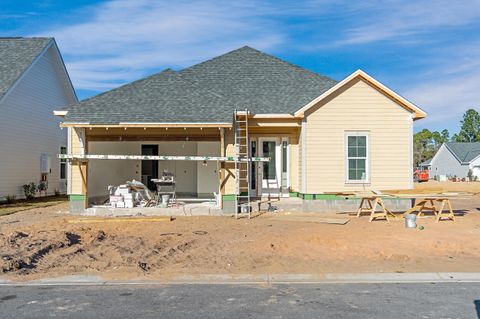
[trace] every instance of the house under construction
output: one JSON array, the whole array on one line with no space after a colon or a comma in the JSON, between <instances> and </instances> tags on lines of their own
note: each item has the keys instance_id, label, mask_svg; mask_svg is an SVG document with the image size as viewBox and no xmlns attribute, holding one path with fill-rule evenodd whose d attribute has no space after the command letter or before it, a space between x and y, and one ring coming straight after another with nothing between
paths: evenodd
<instances>
[{"instance_id":1,"label":"house under construction","mask_svg":"<svg viewBox=\"0 0 480 319\"><path fill-rule=\"evenodd\" d=\"M223 212L249 212L249 203L254 198L295 196L307 201L329 200L336 197L331 193L373 189L412 189L412 151L413 121L426 117L425 112L364 72L359 70L339 82L289 63L249 47L244 47L179 71L169 69L79 102L55 113L62 118L61 126L68 129L68 151L66 157L70 159L68 183L72 212L78 212L106 197L108 185L117 185L133 179L148 185L167 171L176 176L176 197L195 198L210 198L217 193ZM117 155L116 159L99 159L108 155Z\"/></svg>"}]
</instances>

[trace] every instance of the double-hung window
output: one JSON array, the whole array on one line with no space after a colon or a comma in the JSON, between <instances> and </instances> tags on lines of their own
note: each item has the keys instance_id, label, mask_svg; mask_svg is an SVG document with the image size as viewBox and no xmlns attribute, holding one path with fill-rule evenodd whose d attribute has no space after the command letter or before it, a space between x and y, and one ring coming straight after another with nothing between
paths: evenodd
<instances>
[{"instance_id":1,"label":"double-hung window","mask_svg":"<svg viewBox=\"0 0 480 319\"><path fill-rule=\"evenodd\" d=\"M351 183L360 182L369 182L369 160L368 156L369 152L368 149L369 145L368 136L365 132L352 132L346 134L346 141L347 145L346 150L347 151L346 166L347 182L353 182Z\"/></svg>"}]
</instances>

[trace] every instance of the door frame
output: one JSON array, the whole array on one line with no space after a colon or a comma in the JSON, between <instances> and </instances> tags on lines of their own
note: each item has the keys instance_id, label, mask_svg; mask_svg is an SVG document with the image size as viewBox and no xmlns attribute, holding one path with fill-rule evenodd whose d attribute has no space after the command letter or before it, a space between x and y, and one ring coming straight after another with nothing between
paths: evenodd
<instances>
[{"instance_id":1,"label":"door frame","mask_svg":"<svg viewBox=\"0 0 480 319\"><path fill-rule=\"evenodd\" d=\"M259 187L259 177L258 162L251 162L250 174L249 188L250 186L250 196L253 197L257 197L259 193L258 191ZM257 137L253 137L249 139L249 154L253 157L258 156L258 148L259 146ZM252 146L252 142L254 142L256 146L256 151L254 155L253 153ZM252 177L254 177L254 181L253 182ZM251 187L255 186L255 188Z\"/></svg>"},{"instance_id":2,"label":"door frame","mask_svg":"<svg viewBox=\"0 0 480 319\"><path fill-rule=\"evenodd\" d=\"M260 162L257 168L257 195L260 197L269 195L278 196L282 194L280 194L281 180L281 167L282 169L281 162L281 137L267 137L261 136L263 137L258 137L257 148L258 156L263 157L263 142L267 141L270 142L275 142L275 155L276 181L278 190L277 191L265 193L264 191L265 185L264 187L263 172L263 167L264 163Z\"/></svg>"}]
</instances>

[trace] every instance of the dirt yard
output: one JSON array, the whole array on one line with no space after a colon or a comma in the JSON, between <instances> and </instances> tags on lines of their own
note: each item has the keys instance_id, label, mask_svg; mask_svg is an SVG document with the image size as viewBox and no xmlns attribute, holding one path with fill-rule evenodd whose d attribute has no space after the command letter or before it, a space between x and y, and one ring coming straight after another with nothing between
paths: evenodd
<instances>
[{"instance_id":1,"label":"dirt yard","mask_svg":"<svg viewBox=\"0 0 480 319\"><path fill-rule=\"evenodd\" d=\"M425 229L406 229L402 217L390 222L380 221L369 223L367 215L358 219L353 216L346 225L324 224L283 219L274 213L266 214L250 220L237 220L227 217L179 217L172 221L163 220L136 222L121 221L93 222L79 222L80 217L66 214L67 203L19 212L11 215L0 217L0 267L4 278L21 280L77 274L101 275L109 279L167 279L177 275L219 273L223 274L359 272L478 272L480 268L480 195L467 200L451 200L458 217L455 222L447 221L436 223L432 217L420 218L417 223ZM417 184L418 188L439 187L437 183ZM462 183L455 185L440 185L453 192ZM332 218L345 218L346 214L324 214Z\"/></svg>"}]
</instances>

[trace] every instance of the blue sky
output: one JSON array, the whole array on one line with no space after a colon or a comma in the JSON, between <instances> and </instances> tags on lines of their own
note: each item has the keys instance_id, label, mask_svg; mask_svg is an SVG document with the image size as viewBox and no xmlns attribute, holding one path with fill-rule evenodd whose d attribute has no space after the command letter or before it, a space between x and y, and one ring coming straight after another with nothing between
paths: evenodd
<instances>
[{"instance_id":1,"label":"blue sky","mask_svg":"<svg viewBox=\"0 0 480 319\"><path fill-rule=\"evenodd\" d=\"M427 128L437 130L447 128L453 132L457 131L462 115L467 108L480 109L480 0L354 1L313 0L309 1L192 1L116 0L106 1L84 0L69 1L41 0L32 1L2 0L0 11L0 35L5 36L52 36L56 38L73 82L80 98L84 98L167 68L179 69L243 46L248 45L332 78L340 80L357 69L362 69L428 112L429 118L415 123L416 130Z\"/></svg>"}]
</instances>

